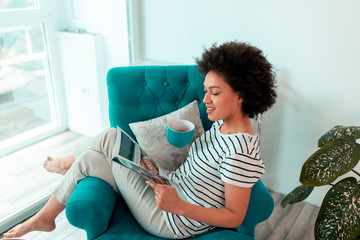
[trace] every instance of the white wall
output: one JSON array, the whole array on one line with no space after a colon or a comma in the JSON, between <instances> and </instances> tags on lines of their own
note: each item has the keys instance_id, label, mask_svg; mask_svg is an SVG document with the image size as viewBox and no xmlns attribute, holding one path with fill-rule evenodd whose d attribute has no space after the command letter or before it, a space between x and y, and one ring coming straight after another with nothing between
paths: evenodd
<instances>
[{"instance_id":1,"label":"white wall","mask_svg":"<svg viewBox=\"0 0 360 240\"><path fill-rule=\"evenodd\" d=\"M64 14L62 17L61 26L59 30L66 29L74 30L79 28L91 33L96 33L101 34L104 38L104 53L106 61L105 61L104 65L108 68L124 65L128 65L129 61L128 39L127 30L126 0L66 0L61 2L61 6L64 10Z\"/></svg>"},{"instance_id":2,"label":"white wall","mask_svg":"<svg viewBox=\"0 0 360 240\"><path fill-rule=\"evenodd\" d=\"M356 0L341 1L335 0L302 1L258 0L254 1L236 0L183 0L179 1L159 0L138 0L138 15L132 16L140 22L139 33L140 45L136 46L138 58L151 58L186 64L194 64L194 57L200 56L204 46L208 47L215 42L223 42L235 39L248 42L261 48L276 68L279 82L277 104L264 115L262 139L262 153L267 169L263 181L269 188L286 194L299 185L299 177L302 164L317 148L317 139L336 124L351 125L360 125L360 111L358 94L360 87L360 70L359 66L360 46L360 28L356 26L360 21L359 9L360 2ZM323 194L327 191L328 187L315 190L307 200L320 206Z\"/></svg>"},{"instance_id":3,"label":"white wall","mask_svg":"<svg viewBox=\"0 0 360 240\"><path fill-rule=\"evenodd\" d=\"M54 10L54 25L57 31L67 30L72 31L79 29L83 30L89 33L93 33L101 35L102 43L98 45L102 49L97 52L103 55L97 54L97 59L98 87L94 99L100 99L100 109L94 109L93 114L101 114L101 126L98 126L97 122L92 123L96 129L104 129L109 127L108 110L108 103L106 83L106 74L109 69L113 67L128 65L129 63L128 33L126 9L126 0L52 0L50 5ZM65 82L65 74L62 74L62 63L59 57L62 53L58 51L62 45L54 33L51 41L53 48L54 68L57 73L56 79L61 82ZM83 117L91 121L91 116L85 116ZM70 123L73 116L68 115ZM79 129L71 129L73 130L81 132ZM64 93L66 99L68 93ZM79 91L79 95L83 94Z\"/></svg>"}]
</instances>

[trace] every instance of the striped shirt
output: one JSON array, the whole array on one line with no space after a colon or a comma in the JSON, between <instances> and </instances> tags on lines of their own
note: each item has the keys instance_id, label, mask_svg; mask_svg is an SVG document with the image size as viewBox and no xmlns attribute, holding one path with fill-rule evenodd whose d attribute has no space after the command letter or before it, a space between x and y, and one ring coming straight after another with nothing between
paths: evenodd
<instances>
[{"instance_id":1,"label":"striped shirt","mask_svg":"<svg viewBox=\"0 0 360 240\"><path fill-rule=\"evenodd\" d=\"M169 174L171 181L176 185L178 190L182 191L180 195L185 196L187 201L196 205L211 208L221 208L225 207L225 201L224 182L241 187L250 188L255 184L265 171L264 165L261 159L259 145L259 139L256 135L252 135L241 133L225 135L220 132L219 128L223 121L216 121L209 130L193 142L187 160L176 170ZM201 234L215 228L209 225L189 218L164 211L165 216L169 228L180 238Z\"/></svg>"}]
</instances>

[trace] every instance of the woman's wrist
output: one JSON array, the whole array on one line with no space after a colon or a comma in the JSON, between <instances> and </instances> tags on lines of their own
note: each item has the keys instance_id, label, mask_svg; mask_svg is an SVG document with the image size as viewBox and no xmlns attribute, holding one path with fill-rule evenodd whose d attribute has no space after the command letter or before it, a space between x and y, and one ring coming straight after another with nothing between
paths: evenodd
<instances>
[{"instance_id":1,"label":"woman's wrist","mask_svg":"<svg viewBox=\"0 0 360 240\"><path fill-rule=\"evenodd\" d=\"M178 204L178 208L176 213L175 214L183 216L188 216L188 212L192 212L191 211L193 205L190 203L181 199L180 204Z\"/></svg>"}]
</instances>

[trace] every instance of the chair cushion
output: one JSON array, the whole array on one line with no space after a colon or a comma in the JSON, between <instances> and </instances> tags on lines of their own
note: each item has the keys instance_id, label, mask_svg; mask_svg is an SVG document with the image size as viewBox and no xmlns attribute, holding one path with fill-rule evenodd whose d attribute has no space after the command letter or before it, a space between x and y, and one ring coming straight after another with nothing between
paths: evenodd
<instances>
[{"instance_id":1,"label":"chair cushion","mask_svg":"<svg viewBox=\"0 0 360 240\"><path fill-rule=\"evenodd\" d=\"M149 234L141 228L132 215L122 198L119 198L117 202L116 207L113 214L109 229L95 240L144 240L142 239L151 240L159 240L163 239ZM201 235L192 238L190 239L203 240L231 240L235 239L248 240L254 240L254 237L232 230L234 229L215 228L215 229L205 234Z\"/></svg>"},{"instance_id":2,"label":"chair cushion","mask_svg":"<svg viewBox=\"0 0 360 240\"><path fill-rule=\"evenodd\" d=\"M177 148L168 143L166 136L166 126L168 122L174 119L183 119L192 122L195 126L195 131L194 135L196 139L205 132L200 117L197 100L175 111L157 118L128 124L136 137L137 141L142 149L149 155L151 159L155 161L158 166L165 170L171 171L175 170L182 165L182 163L186 160L188 152L185 148Z\"/></svg>"}]
</instances>

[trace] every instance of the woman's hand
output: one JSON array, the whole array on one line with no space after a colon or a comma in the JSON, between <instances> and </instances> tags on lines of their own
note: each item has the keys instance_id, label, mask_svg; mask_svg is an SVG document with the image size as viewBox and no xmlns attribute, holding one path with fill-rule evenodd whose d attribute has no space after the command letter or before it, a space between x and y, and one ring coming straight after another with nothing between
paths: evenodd
<instances>
[{"instance_id":1,"label":"woman's hand","mask_svg":"<svg viewBox=\"0 0 360 240\"><path fill-rule=\"evenodd\" d=\"M167 212L172 212L172 213L181 215L185 201L182 200L177 193L175 188L173 186L156 184L149 181L147 181L147 183L150 187L154 189L156 202L158 208Z\"/></svg>"}]
</instances>

